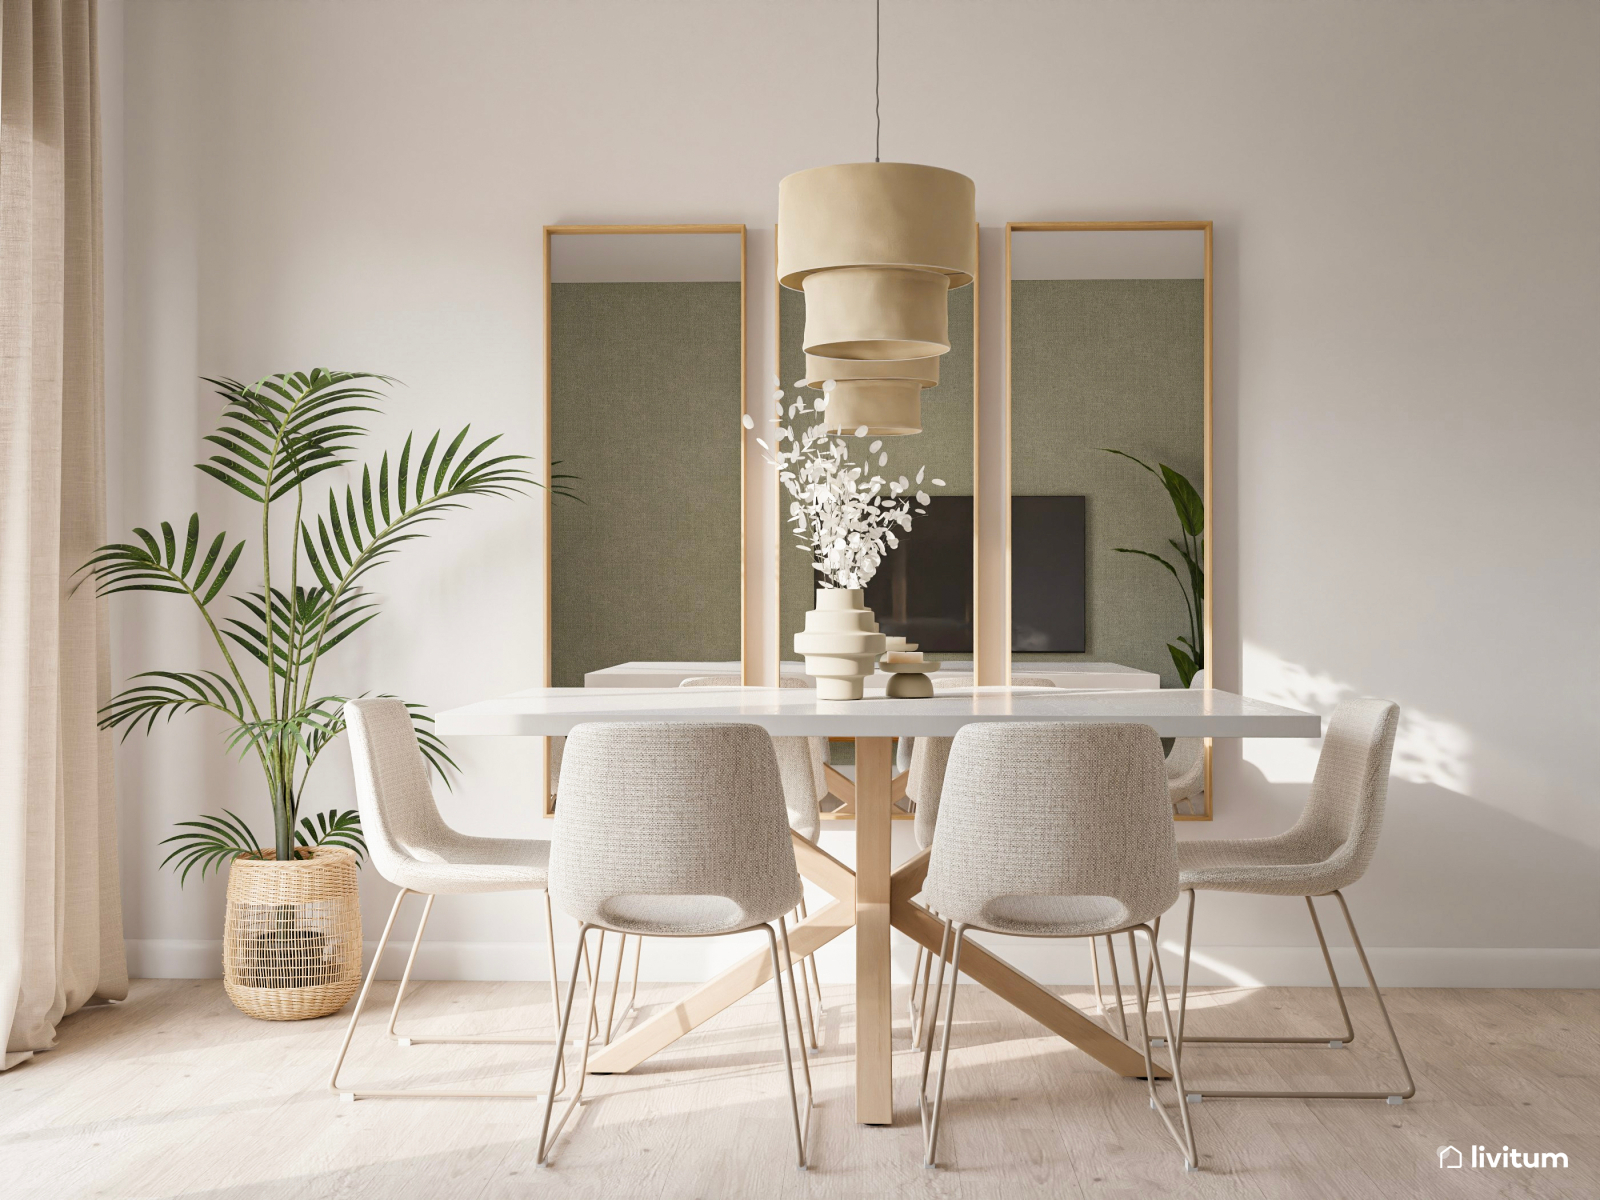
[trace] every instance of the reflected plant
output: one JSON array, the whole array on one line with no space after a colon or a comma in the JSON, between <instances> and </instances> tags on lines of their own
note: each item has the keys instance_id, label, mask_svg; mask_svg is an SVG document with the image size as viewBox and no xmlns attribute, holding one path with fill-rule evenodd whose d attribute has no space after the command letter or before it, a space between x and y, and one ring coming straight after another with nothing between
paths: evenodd
<instances>
[{"instance_id":1,"label":"reflected plant","mask_svg":"<svg viewBox=\"0 0 1600 1200\"><path fill-rule=\"evenodd\" d=\"M426 536L430 524L477 498L511 496L540 485L521 465L527 456L489 453L499 435L468 446L465 426L441 448L442 431L434 433L418 456L408 434L392 470L388 452L377 467L362 466L359 486L329 489L325 511L305 508L305 484L323 472L347 465L356 440L366 434L356 415L375 412L385 396L371 385L395 382L378 374L316 370L269 376L250 386L231 379L210 379L224 405L219 429L204 439L220 449L197 469L260 506L260 587L223 597L247 544L220 531L206 544L198 512L191 515L182 538L163 520L158 535L136 527L136 541L100 546L79 571L93 577L99 596L134 591L181 595L191 602L219 650L225 671L145 670L100 711L100 728L150 731L157 719L206 708L229 720L228 745L243 756L254 756L262 769L272 816L276 860L288 861L297 848L337 844L361 854L365 850L357 810L300 816L306 778L324 748L344 729L343 695L313 693L314 676L323 658L378 615L378 601L362 586L367 573L394 555L404 543ZM203 874L242 854L263 855L251 826L232 812L181 822L168 858L183 879L197 865ZM454 764L419 704L407 702L423 755L442 779ZM275 506L293 506L292 523L274 526ZM566 476L555 476L553 493L571 496Z\"/></svg>"},{"instance_id":2,"label":"reflected plant","mask_svg":"<svg viewBox=\"0 0 1600 1200\"><path fill-rule=\"evenodd\" d=\"M863 589L874 576L888 550L899 546L896 529L905 532L912 528L912 513L923 514L930 497L923 487L927 467L918 468L914 482L903 475L891 481L850 460L850 449L842 436L824 433L822 420L834 383L828 380L814 403L801 396L784 409L782 390L774 391L778 427L775 448L755 439L779 473L780 480L791 497L788 520L796 535L805 541L798 547L811 553L814 569L831 588ZM868 463L875 456L878 469L888 466L888 455L879 439L867 445ZM818 420L798 428L799 419L814 414ZM931 479L927 486L944 487L944 480ZM745 428L753 428L753 418L744 416ZM857 438L868 436L864 426L855 432Z\"/></svg>"},{"instance_id":3,"label":"reflected plant","mask_svg":"<svg viewBox=\"0 0 1600 1200\"><path fill-rule=\"evenodd\" d=\"M1104 452L1114 454L1132 461L1159 480L1170 498L1179 522L1181 539L1167 539L1185 568L1184 575L1163 555L1142 549L1117 547L1116 552L1143 556L1159 563L1172 575L1183 596L1188 616L1189 633L1167 647L1184 687L1188 687L1194 676L1206 665L1201 624L1204 596L1204 505L1201 496L1186 477L1165 464L1158 464L1159 470L1140 459L1121 450L1101 448Z\"/></svg>"}]
</instances>

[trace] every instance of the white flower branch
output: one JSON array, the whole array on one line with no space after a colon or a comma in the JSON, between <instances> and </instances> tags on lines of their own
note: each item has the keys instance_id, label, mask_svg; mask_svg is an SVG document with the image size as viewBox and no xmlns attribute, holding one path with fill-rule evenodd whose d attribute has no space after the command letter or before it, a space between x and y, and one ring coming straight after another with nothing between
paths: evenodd
<instances>
[{"instance_id":1,"label":"white flower branch","mask_svg":"<svg viewBox=\"0 0 1600 1200\"><path fill-rule=\"evenodd\" d=\"M814 403L801 396L784 409L782 390L774 391L778 429L774 448L756 438L791 498L788 515L790 525L812 555L814 568L829 586L846 589L864 588L876 573L887 551L900 545L897 533L911 530L913 513L924 514L931 497L922 488L927 467L919 469L913 482L903 475L891 481L851 461L844 437L823 433L821 418L834 385L830 380ZM866 450L881 469L888 466L888 456L877 439ZM813 414L819 419L797 430L799 418ZM755 425L748 414L743 420L747 430ZM942 479L931 479L929 486L944 486ZM867 436L864 426L854 436Z\"/></svg>"}]
</instances>

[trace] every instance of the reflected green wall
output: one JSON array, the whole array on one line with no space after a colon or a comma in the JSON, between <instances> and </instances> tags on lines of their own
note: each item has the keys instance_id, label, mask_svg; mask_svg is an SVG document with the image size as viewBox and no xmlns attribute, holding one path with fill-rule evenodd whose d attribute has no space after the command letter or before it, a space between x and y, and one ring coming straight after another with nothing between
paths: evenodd
<instances>
[{"instance_id":1,"label":"reflected green wall","mask_svg":"<svg viewBox=\"0 0 1600 1200\"><path fill-rule=\"evenodd\" d=\"M938 495L973 495L973 287L965 287L949 293L950 352L940 358L940 385L923 391L922 410L923 429L920 434L883 438L883 448L890 456L888 467L878 469L890 479L902 474L913 478L919 466L927 466L927 478L942 478L948 486L928 491ZM805 612L813 607L816 577L809 549L801 547L786 520L780 531L780 575L779 654L782 659L799 660L793 648L793 636L803 628ZM803 293L785 288L780 290L780 374L785 406L801 393L794 385L805 376L803 341L805 311ZM865 457L866 442L848 438L853 453ZM787 518L789 498L785 491L779 496L780 516ZM929 657L970 661L971 654L936 654ZM813 399L818 393L807 388L802 394Z\"/></svg>"},{"instance_id":2,"label":"reflected green wall","mask_svg":"<svg viewBox=\"0 0 1600 1200\"><path fill-rule=\"evenodd\" d=\"M1014 654L1014 663L1043 659L1110 661L1161 673L1164 687L1181 685L1165 645L1188 631L1186 609L1176 583L1157 562L1114 552L1119 545L1162 553L1182 569L1167 540L1179 536L1178 521L1161 483L1129 461L1100 451L1106 446L1173 467L1203 491L1204 383L1204 300L1202 280L1015 280L1012 284L1012 494L1087 496L1087 652L1080 655ZM1013 559L1020 562L1028 547L1013 544Z\"/></svg>"},{"instance_id":3,"label":"reflected green wall","mask_svg":"<svg viewBox=\"0 0 1600 1200\"><path fill-rule=\"evenodd\" d=\"M584 672L630 660L737 660L740 656L741 289L739 283L691 283L572 283L551 285L551 448L560 470L580 476L574 487L586 503L554 500L551 532L552 684L581 687Z\"/></svg>"}]
</instances>

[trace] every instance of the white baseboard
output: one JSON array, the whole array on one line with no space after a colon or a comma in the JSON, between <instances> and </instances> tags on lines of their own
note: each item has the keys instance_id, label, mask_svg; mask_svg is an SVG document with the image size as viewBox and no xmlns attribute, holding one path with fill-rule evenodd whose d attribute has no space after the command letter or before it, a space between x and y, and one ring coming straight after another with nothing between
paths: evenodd
<instances>
[{"instance_id":1,"label":"white baseboard","mask_svg":"<svg viewBox=\"0 0 1600 1200\"><path fill-rule=\"evenodd\" d=\"M1600 948L1504 948L1368 947L1368 956L1380 984L1386 987L1505 988L1600 988ZM1200 985L1325 987L1328 979L1316 946L1196 946L1191 981ZM430 980L545 980L548 976L543 943L423 942L413 977ZM707 979L757 947L750 938L723 941L647 943L640 978L659 982L689 982ZM138 978L215 978L221 975L221 940L127 940L129 974ZM982 939L1002 957L1043 984L1086 984L1092 979L1086 944L989 937ZM847 983L851 977L847 947L836 943L817 955L824 983ZM1364 980L1353 949L1335 947L1333 954L1343 984L1360 986ZM408 946L391 943L385 954L380 978L398 978ZM915 953L909 943L897 937L894 957L897 982L907 980ZM1175 986L1181 945L1163 936L1163 965ZM564 974L576 944L558 942L557 957ZM377 943L365 945L365 961L369 963Z\"/></svg>"}]
</instances>

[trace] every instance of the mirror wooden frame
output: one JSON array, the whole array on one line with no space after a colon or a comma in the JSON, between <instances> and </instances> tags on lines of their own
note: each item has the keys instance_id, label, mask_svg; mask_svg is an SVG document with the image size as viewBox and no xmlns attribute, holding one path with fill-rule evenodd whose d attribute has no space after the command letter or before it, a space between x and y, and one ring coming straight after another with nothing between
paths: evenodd
<instances>
[{"instance_id":1,"label":"mirror wooden frame","mask_svg":"<svg viewBox=\"0 0 1600 1200\"><path fill-rule=\"evenodd\" d=\"M553 409L551 400L553 375L552 342L553 327L551 250L553 237L573 235L702 234L738 235L740 251L740 409L735 419L742 421L748 410L748 242L745 224L592 225L547 225L543 227L543 299L544 421L542 534L544 565L544 612L542 646L543 686L551 686L551 666L553 643L552 501L551 497ZM741 438L740 470L740 647L741 679L749 679L749 610L746 556L749 517L745 457ZM544 737L542 753L542 812L545 817L553 816L554 800L551 789L551 741Z\"/></svg>"},{"instance_id":2,"label":"mirror wooden frame","mask_svg":"<svg viewBox=\"0 0 1600 1200\"><path fill-rule=\"evenodd\" d=\"M1211 671L1215 658L1213 625L1215 524L1213 520L1213 223L1209 221L1008 222L1005 227L1004 262L1005 411L1004 480L1005 577L1003 614L1006 683L1011 679L1011 560L1012 366L1012 233L1063 232L1199 231L1204 233L1203 476L1202 498L1206 517L1203 568L1205 591L1202 608L1202 636L1207 670ZM1205 806L1202 814L1175 814L1175 820L1212 820L1212 740L1206 738L1204 756Z\"/></svg>"}]
</instances>

